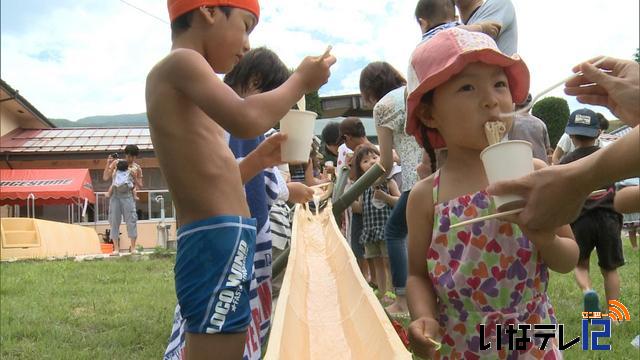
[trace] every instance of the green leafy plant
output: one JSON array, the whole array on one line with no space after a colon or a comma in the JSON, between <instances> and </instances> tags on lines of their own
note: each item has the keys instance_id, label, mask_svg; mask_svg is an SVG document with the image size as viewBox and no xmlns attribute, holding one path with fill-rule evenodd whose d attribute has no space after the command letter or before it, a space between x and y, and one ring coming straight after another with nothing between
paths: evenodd
<instances>
[{"instance_id":1,"label":"green leafy plant","mask_svg":"<svg viewBox=\"0 0 640 360\"><path fill-rule=\"evenodd\" d=\"M150 255L151 258L171 258L175 256L175 252L173 251L160 246L156 246L153 251Z\"/></svg>"},{"instance_id":2,"label":"green leafy plant","mask_svg":"<svg viewBox=\"0 0 640 360\"><path fill-rule=\"evenodd\" d=\"M547 97L535 103L532 110L532 114L545 122L552 147L555 147L558 141L564 132L570 113L568 104L565 99L556 97Z\"/></svg>"}]
</instances>

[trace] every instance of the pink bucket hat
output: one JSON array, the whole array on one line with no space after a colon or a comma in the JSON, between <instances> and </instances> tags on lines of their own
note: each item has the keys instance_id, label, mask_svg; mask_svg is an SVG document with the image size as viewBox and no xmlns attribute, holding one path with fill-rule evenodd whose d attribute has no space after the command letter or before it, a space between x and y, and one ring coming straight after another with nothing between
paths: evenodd
<instances>
[{"instance_id":1,"label":"pink bucket hat","mask_svg":"<svg viewBox=\"0 0 640 360\"><path fill-rule=\"evenodd\" d=\"M514 103L520 103L526 99L528 95L530 78L527 66L518 55L508 56L500 52L495 42L487 35L477 32L471 32L457 28L452 28L440 32L428 40L418 45L412 55L409 69L407 89L409 93L407 100L407 114L406 131L408 135L413 135L421 147L423 143L420 129L423 125L416 115L415 111L423 95L448 81L452 77L461 72L470 63L478 62L503 67L509 83L510 90ZM434 129L428 129L427 133L431 146L435 149L446 147L444 140L438 131Z\"/></svg>"}]
</instances>

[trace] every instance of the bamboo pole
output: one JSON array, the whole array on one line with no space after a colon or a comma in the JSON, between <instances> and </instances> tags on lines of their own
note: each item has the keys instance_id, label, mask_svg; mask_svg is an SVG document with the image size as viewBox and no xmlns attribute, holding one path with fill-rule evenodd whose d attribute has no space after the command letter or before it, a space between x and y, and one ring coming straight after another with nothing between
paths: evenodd
<instances>
[{"instance_id":1,"label":"bamboo pole","mask_svg":"<svg viewBox=\"0 0 640 360\"><path fill-rule=\"evenodd\" d=\"M335 218L339 218L340 214L350 206L366 189L370 187L385 173L385 169L378 163L373 166L363 175L345 192L333 203L333 213Z\"/></svg>"},{"instance_id":2,"label":"bamboo pole","mask_svg":"<svg viewBox=\"0 0 640 360\"><path fill-rule=\"evenodd\" d=\"M385 174L384 168L378 163L373 166L343 194L338 196L339 197L333 205L333 214L336 219L338 219L342 212L348 207L368 188L372 186L375 181ZM277 258L272 262L272 277L275 278L286 268L290 251L290 246ZM348 168L344 167L341 170L341 175L338 179L339 183L342 177L346 183ZM339 184L337 184L333 191L340 191ZM342 170L347 169L347 172Z\"/></svg>"},{"instance_id":3,"label":"bamboo pole","mask_svg":"<svg viewBox=\"0 0 640 360\"><path fill-rule=\"evenodd\" d=\"M340 168L336 177L336 182L333 193L332 200L334 203L343 193L349 177L349 169L346 165Z\"/></svg>"}]
</instances>

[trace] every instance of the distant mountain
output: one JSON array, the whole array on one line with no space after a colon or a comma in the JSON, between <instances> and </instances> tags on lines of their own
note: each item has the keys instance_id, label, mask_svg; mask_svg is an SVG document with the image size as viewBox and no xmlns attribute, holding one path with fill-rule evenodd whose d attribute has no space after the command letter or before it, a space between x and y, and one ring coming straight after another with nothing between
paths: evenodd
<instances>
[{"instance_id":1,"label":"distant mountain","mask_svg":"<svg viewBox=\"0 0 640 360\"><path fill-rule=\"evenodd\" d=\"M126 114L106 116L93 116L80 119L76 121L72 121L65 119L48 119L59 128L79 127L112 127L135 126L148 126L148 121L145 113L141 113L139 114Z\"/></svg>"}]
</instances>

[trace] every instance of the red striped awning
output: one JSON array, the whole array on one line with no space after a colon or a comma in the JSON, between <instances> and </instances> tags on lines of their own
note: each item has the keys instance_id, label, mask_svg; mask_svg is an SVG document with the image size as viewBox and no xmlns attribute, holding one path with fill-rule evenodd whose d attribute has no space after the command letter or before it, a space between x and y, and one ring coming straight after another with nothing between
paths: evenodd
<instances>
[{"instance_id":1,"label":"red striped awning","mask_svg":"<svg viewBox=\"0 0 640 360\"><path fill-rule=\"evenodd\" d=\"M50 204L70 204L87 201L95 204L95 195L88 169L0 169L0 205L26 204L26 201L32 193L37 205Z\"/></svg>"}]
</instances>

